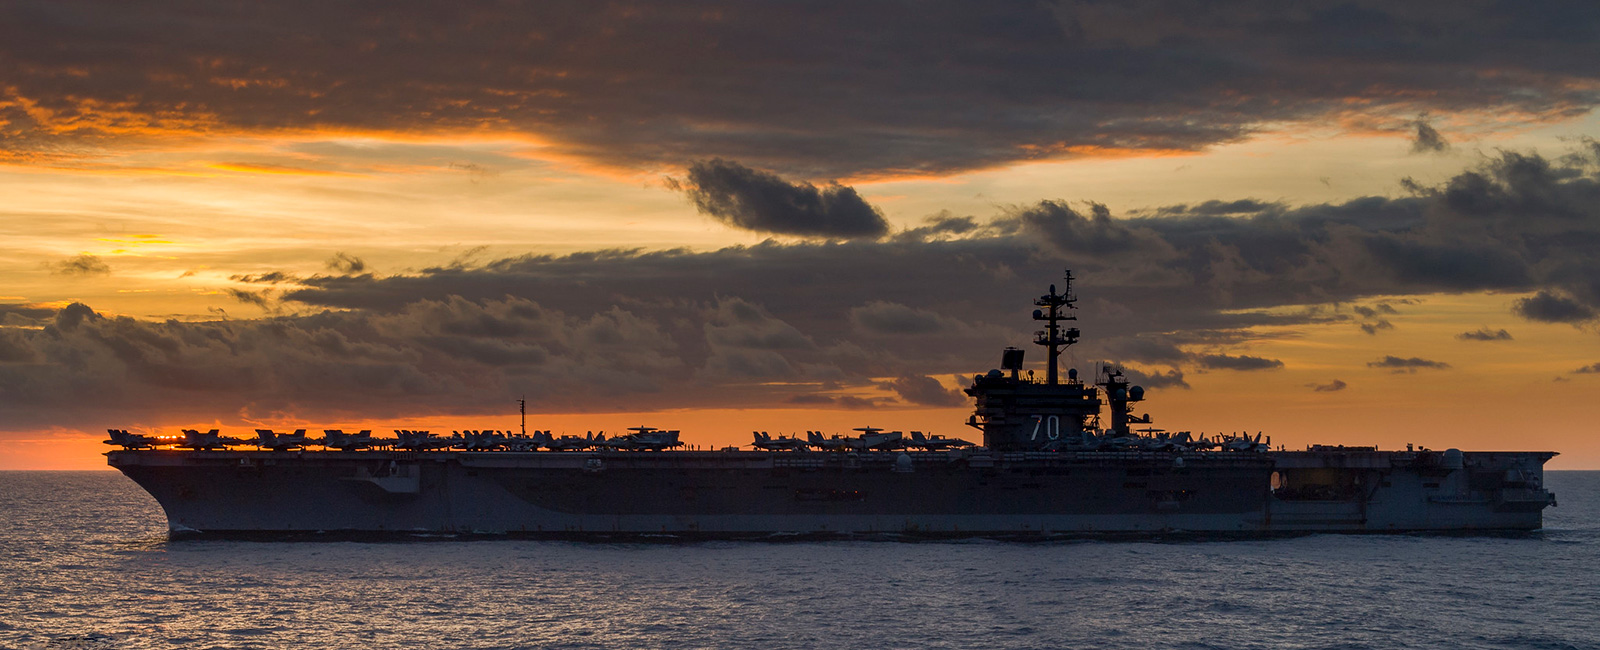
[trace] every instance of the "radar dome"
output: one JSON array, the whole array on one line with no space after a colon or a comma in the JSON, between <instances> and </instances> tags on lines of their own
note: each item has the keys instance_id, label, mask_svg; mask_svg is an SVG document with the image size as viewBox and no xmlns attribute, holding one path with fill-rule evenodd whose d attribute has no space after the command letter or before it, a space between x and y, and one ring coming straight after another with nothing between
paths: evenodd
<instances>
[{"instance_id":1,"label":"radar dome","mask_svg":"<svg viewBox=\"0 0 1600 650\"><path fill-rule=\"evenodd\" d=\"M1447 450L1442 454L1441 465L1443 468L1452 470L1461 469L1464 463L1464 454L1458 449L1452 448Z\"/></svg>"},{"instance_id":2,"label":"radar dome","mask_svg":"<svg viewBox=\"0 0 1600 650\"><path fill-rule=\"evenodd\" d=\"M1131 399L1135 401L1142 400L1144 397L1144 389L1140 386L1133 386L1130 390L1129 394Z\"/></svg>"},{"instance_id":3,"label":"radar dome","mask_svg":"<svg viewBox=\"0 0 1600 650\"><path fill-rule=\"evenodd\" d=\"M1068 378L1074 380L1078 379L1078 372L1076 368L1072 368L1068 370Z\"/></svg>"},{"instance_id":4,"label":"radar dome","mask_svg":"<svg viewBox=\"0 0 1600 650\"><path fill-rule=\"evenodd\" d=\"M986 373L986 377L991 378L999 378L1002 376L1002 372L998 369L992 369Z\"/></svg>"}]
</instances>

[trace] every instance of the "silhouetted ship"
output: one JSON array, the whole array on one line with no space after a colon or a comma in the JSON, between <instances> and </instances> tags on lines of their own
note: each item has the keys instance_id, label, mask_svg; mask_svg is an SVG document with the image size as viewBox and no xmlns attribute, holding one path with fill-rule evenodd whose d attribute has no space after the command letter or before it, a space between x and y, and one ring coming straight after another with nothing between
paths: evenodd
<instances>
[{"instance_id":1,"label":"silhouetted ship","mask_svg":"<svg viewBox=\"0 0 1600 650\"><path fill-rule=\"evenodd\" d=\"M1319 532L1486 531L1537 529L1555 498L1542 484L1543 465L1555 452L1381 451L1374 447L1312 446L1303 451L1275 451L1258 434L1209 437L1159 431L1131 408L1146 396L1114 367L1101 368L1091 384L1072 370L1058 377L1059 354L1078 340L1069 271L1064 290L1039 296L1033 317L1045 325L1033 341L1049 351L1043 379L1022 374L1024 351L1007 347L1000 368L977 376L965 391L977 404L967 424L983 432L982 447L956 438L862 428L856 436L754 434L753 450L685 451L678 432L641 427L616 437L464 431L445 438L425 431L396 431L394 439L328 429L320 439L259 429L253 441L190 430L179 441L111 430L109 462L147 490L163 507L173 534L345 533L508 534L553 537L625 536L746 537L781 535L1032 536L1179 533L1250 535Z\"/></svg>"}]
</instances>

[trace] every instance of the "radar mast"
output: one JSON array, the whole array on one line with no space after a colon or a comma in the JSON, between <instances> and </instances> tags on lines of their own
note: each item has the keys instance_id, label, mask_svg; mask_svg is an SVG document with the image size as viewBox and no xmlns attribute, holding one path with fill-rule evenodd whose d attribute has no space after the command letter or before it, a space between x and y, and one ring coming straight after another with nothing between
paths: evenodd
<instances>
[{"instance_id":1,"label":"radar mast","mask_svg":"<svg viewBox=\"0 0 1600 650\"><path fill-rule=\"evenodd\" d=\"M1062 308L1075 309L1076 296L1073 294L1071 285L1073 278L1071 270L1066 270L1064 277L1065 283L1062 293L1057 294L1055 285L1050 285L1049 293L1036 299L1033 304L1046 309L1034 310L1033 319L1047 322L1046 329L1035 333L1035 344L1048 347L1047 384L1055 386L1058 382L1058 360L1062 349L1075 343L1079 336L1079 330L1075 328L1062 328L1060 321L1076 321L1076 316L1062 313Z\"/></svg>"}]
</instances>

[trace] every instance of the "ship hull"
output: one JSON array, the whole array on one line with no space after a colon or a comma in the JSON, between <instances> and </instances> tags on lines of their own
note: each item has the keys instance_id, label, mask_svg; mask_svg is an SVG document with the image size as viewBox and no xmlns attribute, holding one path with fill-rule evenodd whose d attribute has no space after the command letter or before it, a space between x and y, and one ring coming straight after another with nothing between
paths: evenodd
<instances>
[{"instance_id":1,"label":"ship hull","mask_svg":"<svg viewBox=\"0 0 1600 650\"><path fill-rule=\"evenodd\" d=\"M1467 454L1458 468L1423 454L1062 452L1011 453L927 452L828 453L818 452L305 452L140 450L110 452L108 460L158 500L175 535L222 535L309 533L396 534L502 534L541 537L630 536L723 537L884 535L1009 537L1184 533L1252 536L1320 532L1509 531L1538 529L1551 496L1541 488L1541 467L1549 455L1535 452Z\"/></svg>"}]
</instances>

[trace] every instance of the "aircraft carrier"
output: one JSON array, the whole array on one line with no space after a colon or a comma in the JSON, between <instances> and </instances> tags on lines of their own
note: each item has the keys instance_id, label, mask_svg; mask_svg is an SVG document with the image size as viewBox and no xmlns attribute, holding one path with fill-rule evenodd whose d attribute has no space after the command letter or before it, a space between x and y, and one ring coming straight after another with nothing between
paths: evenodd
<instances>
[{"instance_id":1,"label":"aircraft carrier","mask_svg":"<svg viewBox=\"0 0 1600 650\"><path fill-rule=\"evenodd\" d=\"M173 536L235 536L292 534L503 535L567 538L756 538L800 536L1021 537L1188 534L1249 536L1322 532L1470 532L1535 530L1556 497L1542 486L1543 465L1555 452L1393 450L1317 445L1296 451L1274 450L1258 434L1209 437L1158 430L1133 409L1146 395L1114 367L1099 368L1093 382L1057 373L1061 352L1078 341L1070 271L1061 292L1053 285L1035 301L1034 319L1044 324L1034 340L1048 352L1042 379L1023 372L1023 349L1006 348L1000 368L975 376L965 391L976 403L967 424L983 433L981 446L956 438L864 428L852 436L754 434L751 449L685 450L677 432L641 427L615 437L471 430L445 436L399 429L391 439L327 429L321 438L261 429L249 441L190 430L174 440L111 429L109 462L148 491L163 507Z\"/></svg>"}]
</instances>

